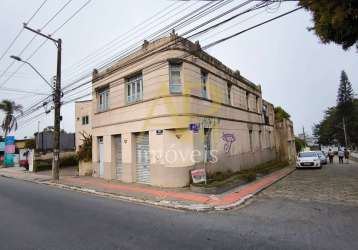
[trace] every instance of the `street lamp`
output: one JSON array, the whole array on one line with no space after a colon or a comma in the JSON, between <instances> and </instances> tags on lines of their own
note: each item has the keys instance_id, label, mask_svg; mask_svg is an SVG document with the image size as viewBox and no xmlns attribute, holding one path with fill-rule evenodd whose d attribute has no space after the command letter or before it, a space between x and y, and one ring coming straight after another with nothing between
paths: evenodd
<instances>
[{"instance_id":1,"label":"street lamp","mask_svg":"<svg viewBox=\"0 0 358 250\"><path fill-rule=\"evenodd\" d=\"M40 72L31 64L28 62L23 60L18 56L11 55L10 58L11 58L17 61L22 62L28 65L43 79L46 83L47 84L54 90L54 87L50 84L48 80L46 80L46 78L42 76Z\"/></svg>"},{"instance_id":2,"label":"street lamp","mask_svg":"<svg viewBox=\"0 0 358 250\"><path fill-rule=\"evenodd\" d=\"M52 177L54 181L59 180L60 153L60 125L62 117L61 116L61 100L62 96L61 85L61 69L62 47L62 39L55 39L50 36L52 35L47 35L43 34L40 30L36 30L29 27L24 22L24 28L34 33L54 42L57 48L57 58L56 77L56 81L53 87L33 66L28 62L21 60L21 58L17 56L10 56L15 60L20 61L29 65L53 90L54 114L54 122L53 145L53 152L52 173Z\"/></svg>"}]
</instances>

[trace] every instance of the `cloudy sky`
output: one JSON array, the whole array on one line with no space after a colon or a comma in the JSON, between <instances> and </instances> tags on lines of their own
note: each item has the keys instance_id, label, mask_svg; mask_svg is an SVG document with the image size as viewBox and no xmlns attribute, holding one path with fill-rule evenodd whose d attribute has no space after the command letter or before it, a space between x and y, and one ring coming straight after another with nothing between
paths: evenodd
<instances>
[{"instance_id":1,"label":"cloudy sky","mask_svg":"<svg viewBox=\"0 0 358 250\"><path fill-rule=\"evenodd\" d=\"M264 98L276 105L280 105L291 114L296 133L301 132L303 125L307 131L311 131L312 125L321 119L326 108L335 104L341 69L346 71L356 92L358 92L358 67L357 52L354 48L344 52L340 47L333 44L327 45L321 44L316 36L306 30L311 24L310 14L301 10L290 15L258 28L209 49L208 52L233 69L238 69L244 76L257 84L261 84ZM140 0L136 1L126 0L93 0L52 36L63 39L63 85L70 84L81 76L90 73L93 68L124 49L143 40L147 36L206 3L193 1L187 2L178 2L166 0ZM21 55L23 59L27 58L49 81L56 69L56 49L53 43L48 42L38 49L45 39L38 37L34 38L31 32L23 30L14 44L0 61L0 99L11 99L23 105L25 110L33 104L43 99L51 90L28 66L10 60L9 55ZM4 1L0 1L0 57L21 30L23 22L27 22L44 0L20 1ZM80 8L87 3L87 0L48 0L28 24L37 29L43 27L42 32L49 34L58 28ZM204 45L294 8L296 3L283 3L275 8L266 8L243 16L209 33L197 38ZM53 123L52 114L39 116L45 109L39 109L19 121L20 127L16 134L18 138L32 135L40 124L40 130ZM74 103L63 106L62 112L63 118L62 127L67 131L74 131ZM178 31L179 35L183 31L243 2L242 0L235 0L211 15L207 15L190 26ZM67 100L88 93L88 89L67 95ZM35 94L10 92L13 88L37 93ZM114 39L117 39L104 50L99 49Z\"/></svg>"}]
</instances>

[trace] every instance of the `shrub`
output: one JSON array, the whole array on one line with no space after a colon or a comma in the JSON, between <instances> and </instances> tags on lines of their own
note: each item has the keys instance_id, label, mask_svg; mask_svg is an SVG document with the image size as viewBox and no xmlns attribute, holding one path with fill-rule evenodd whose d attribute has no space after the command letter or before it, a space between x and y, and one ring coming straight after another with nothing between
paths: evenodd
<instances>
[{"instance_id":1,"label":"shrub","mask_svg":"<svg viewBox=\"0 0 358 250\"><path fill-rule=\"evenodd\" d=\"M281 107L279 106L274 108L275 118L276 121L280 121L280 122L284 120L285 119L289 120L290 119L290 115Z\"/></svg>"},{"instance_id":2,"label":"shrub","mask_svg":"<svg viewBox=\"0 0 358 250\"><path fill-rule=\"evenodd\" d=\"M52 169L52 159L47 159L49 160L36 160L34 164L34 168L35 172L48 170ZM60 158L60 168L73 166L78 166L78 160L75 154L70 156L65 156L67 157Z\"/></svg>"},{"instance_id":3,"label":"shrub","mask_svg":"<svg viewBox=\"0 0 358 250\"><path fill-rule=\"evenodd\" d=\"M67 156L60 159L60 165L61 167L72 166L77 166L78 164L78 159L76 155L71 155L73 156Z\"/></svg>"},{"instance_id":4,"label":"shrub","mask_svg":"<svg viewBox=\"0 0 358 250\"><path fill-rule=\"evenodd\" d=\"M80 161L88 162L92 161L92 135L87 135L86 133L82 132L81 131L82 138L83 139L81 139L83 143L79 146L79 148L77 152L77 159Z\"/></svg>"},{"instance_id":5,"label":"shrub","mask_svg":"<svg viewBox=\"0 0 358 250\"><path fill-rule=\"evenodd\" d=\"M32 138L25 141L25 148L31 149L35 149L36 147L36 142L34 138Z\"/></svg>"},{"instance_id":6,"label":"shrub","mask_svg":"<svg viewBox=\"0 0 358 250\"><path fill-rule=\"evenodd\" d=\"M248 171L242 174L241 175L242 178L248 182L250 182L256 180L256 172L254 171Z\"/></svg>"}]
</instances>

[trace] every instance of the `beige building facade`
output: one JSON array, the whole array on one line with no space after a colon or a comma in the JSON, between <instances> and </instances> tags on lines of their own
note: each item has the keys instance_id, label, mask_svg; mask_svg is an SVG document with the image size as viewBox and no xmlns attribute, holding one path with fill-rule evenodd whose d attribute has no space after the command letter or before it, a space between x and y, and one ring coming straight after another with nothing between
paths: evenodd
<instances>
[{"instance_id":1,"label":"beige building facade","mask_svg":"<svg viewBox=\"0 0 358 250\"><path fill-rule=\"evenodd\" d=\"M79 101L75 103L75 138L76 152L82 143L83 138L82 134L91 135L92 133L92 126L91 122L92 112L91 100L87 100L85 101Z\"/></svg>"},{"instance_id":2,"label":"beige building facade","mask_svg":"<svg viewBox=\"0 0 358 250\"><path fill-rule=\"evenodd\" d=\"M260 86L253 83L241 76L238 71L233 71L200 49L200 45L173 35L150 43L145 41L142 48L109 68L93 72L93 98L91 103L84 103L91 112L91 125L93 140L93 168L94 176L110 179L116 179L131 183L141 183L166 187L182 187L190 184L190 170L203 167L210 173L229 171L233 172L252 167L261 163L276 159L274 128L274 110L273 105L263 100Z\"/></svg>"}]
</instances>

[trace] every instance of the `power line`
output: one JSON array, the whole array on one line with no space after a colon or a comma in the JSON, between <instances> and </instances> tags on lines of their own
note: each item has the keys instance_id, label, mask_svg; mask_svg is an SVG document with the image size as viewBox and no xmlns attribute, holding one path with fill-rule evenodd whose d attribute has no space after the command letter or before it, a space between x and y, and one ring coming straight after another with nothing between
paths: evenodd
<instances>
[{"instance_id":1,"label":"power line","mask_svg":"<svg viewBox=\"0 0 358 250\"><path fill-rule=\"evenodd\" d=\"M90 94L85 95L88 96ZM193 11L193 13L194 13L194 12ZM37 108L38 108L38 107L37 106Z\"/></svg>"},{"instance_id":2,"label":"power line","mask_svg":"<svg viewBox=\"0 0 358 250\"><path fill-rule=\"evenodd\" d=\"M0 90L5 91L12 92L21 93L25 93L39 95L49 95L47 94L34 91L26 90L17 89L9 88L0 88Z\"/></svg>"},{"instance_id":3,"label":"power line","mask_svg":"<svg viewBox=\"0 0 358 250\"><path fill-rule=\"evenodd\" d=\"M24 29L23 27L22 27L15 37L11 42L9 45L5 50L0 57L0 61L2 60L9 50L10 50L17 40L21 35ZM30 23L33 19L38 13L40 10L45 4L48 0L44 0L42 3L36 10L32 15L27 21L26 23Z\"/></svg>"},{"instance_id":4,"label":"power line","mask_svg":"<svg viewBox=\"0 0 358 250\"><path fill-rule=\"evenodd\" d=\"M216 3L213 5L214 9L210 9L213 3L208 3L204 5L175 21L155 32L145 39L153 39L159 37L175 28L179 27L180 25L183 26L183 24L189 25L190 23L187 21L193 21L191 20L199 18L204 14L208 14L208 10L214 11L228 3L232 2L232 0L228 0L221 3ZM119 55L112 56L109 60L107 59L108 62L102 63L96 67L99 68L103 68L107 67L114 62L119 60L132 53L141 47L141 43L138 48L137 42L136 43L120 53ZM74 81L72 84L68 84L66 87L73 85L78 82L87 78L91 76L91 72ZM134 47L135 45L135 49L131 49ZM200 14L201 16L197 16Z\"/></svg>"},{"instance_id":5,"label":"power line","mask_svg":"<svg viewBox=\"0 0 358 250\"><path fill-rule=\"evenodd\" d=\"M296 11L297 11L303 7L300 7L295 9L280 15L274 18L268 20L264 22L258 24L242 31L234 35L238 35L244 33L262 25L277 19L287 15ZM213 45L203 47L203 50L205 50L219 43L211 44ZM114 79L110 82L114 82L118 80L119 79ZM85 95L86 96L90 95L92 93ZM79 98L83 98L82 96ZM230 37L232 37L231 35Z\"/></svg>"},{"instance_id":6,"label":"power line","mask_svg":"<svg viewBox=\"0 0 358 250\"><path fill-rule=\"evenodd\" d=\"M284 13L280 15L265 21L251 27L243 30L234 34L218 40L207 45L203 47L204 50L211 47L223 42L224 42L241 34L268 23L280 18L297 11L303 8L304 7L299 7Z\"/></svg>"},{"instance_id":7,"label":"power line","mask_svg":"<svg viewBox=\"0 0 358 250\"><path fill-rule=\"evenodd\" d=\"M120 34L120 35L113 39L94 51L89 54L80 60L70 66L66 67L71 69L71 71L75 70L72 68L76 67L76 68L83 64L82 62L87 62L89 59L99 55L111 48L117 41L121 42L125 41L129 36L130 38L129 34L135 34L142 30L138 29L145 24L145 29L149 25L167 15L174 10L171 10L167 12L166 12L156 19L150 22L149 21L154 18L159 14L163 13L163 11L167 10L173 7L179 3L180 2L175 2L169 6L162 9L149 18L145 20L136 26L125 32ZM186 4L187 3L182 3L177 9ZM125 36L125 39L123 39L123 36ZM118 40L121 39L123 40Z\"/></svg>"},{"instance_id":8,"label":"power line","mask_svg":"<svg viewBox=\"0 0 358 250\"><path fill-rule=\"evenodd\" d=\"M55 30L51 35L55 34L57 32L61 29L62 29L64 25L65 25L69 22L82 10L93 0L89 0L87 1L77 10L62 24L56 29Z\"/></svg>"},{"instance_id":9,"label":"power line","mask_svg":"<svg viewBox=\"0 0 358 250\"><path fill-rule=\"evenodd\" d=\"M167 48L171 46L170 44L165 44L164 47L157 49L157 51L151 51L143 55L141 55L132 59L132 60L121 66L121 68L125 67L139 60L143 59L143 57L147 57L159 51ZM88 84L91 83L91 80L88 81L72 89L73 90ZM194 36L199 34L203 32L201 31L197 32L190 36ZM223 16L221 15L215 19L216 18L210 20L212 21L215 20ZM196 28L194 28L189 31L191 32L196 30ZM184 38L180 39L179 40L174 42L176 43L183 39ZM240 4L239 6L243 7L245 5ZM245 13L241 13L240 16L246 13L248 12L243 12ZM255 9L256 8L250 8L251 11ZM190 33L188 32L184 33L186 34ZM236 9L237 9L237 7L233 7ZM67 93L69 92L65 92L65 94ZM202 25L199 26L202 27ZM102 68L104 68L103 66ZM117 68L116 70L118 70Z\"/></svg>"},{"instance_id":10,"label":"power line","mask_svg":"<svg viewBox=\"0 0 358 250\"><path fill-rule=\"evenodd\" d=\"M133 44L120 51L115 55L110 57L109 59L107 58L103 60L96 66L92 66L91 68L96 67L100 67L100 65L104 65L105 64L109 61L113 60L113 58L117 58L122 55L131 50L140 46L143 40L147 40L154 36L159 31L155 31L157 32L151 34L146 37L137 36L132 39L136 39L141 37L141 39ZM197 4L198 3L195 3L191 5L182 10L179 9L178 12L174 13L171 17L176 16L181 13L182 13L189 8ZM178 22L185 17L181 17L175 22L171 23L171 24L166 26L165 28L172 27L169 25L172 25ZM91 75L91 72L85 74L86 77ZM170 19L168 18L165 20L161 22L164 22ZM128 39L123 39L122 42L126 41ZM149 29L147 29L143 32L150 30L152 27ZM165 29L161 27L160 31ZM97 58L92 58L91 62L92 61ZM67 85L63 88L65 89L68 87ZM108 51L113 53L113 49L110 51ZM80 75L81 73L77 74L75 75ZM122 44L124 43L120 43L118 44ZM85 63L88 64L88 62ZM67 84L70 85L72 84Z\"/></svg>"},{"instance_id":11,"label":"power line","mask_svg":"<svg viewBox=\"0 0 358 250\"><path fill-rule=\"evenodd\" d=\"M222 39L203 47L202 49L205 50L220 43L219 41L225 41L235 36L237 36L241 34L251 30L267 23L282 17L294 12L297 11L303 7L300 7L295 9L280 15L274 18L272 18L268 20L253 26L249 28L234 34L226 38ZM79 99L81 99L92 94L92 92L81 96L73 98L64 102L64 104L66 104L70 103ZM117 81L119 79L113 79L111 82ZM158 52L159 51L154 51L154 53ZM81 92L79 92L75 94L79 94ZM159 50L163 50L163 47L162 49ZM168 46L167 49L169 48Z\"/></svg>"},{"instance_id":12,"label":"power line","mask_svg":"<svg viewBox=\"0 0 358 250\"><path fill-rule=\"evenodd\" d=\"M74 0L69 0L43 25L40 29L41 30L47 27L54 19L56 17ZM37 36L37 34L35 34L25 46L17 55L20 56L23 54L26 49L30 46ZM6 72L15 64L15 61L12 61L8 66L0 77L1 79ZM15 73L13 74L11 74L5 81L0 84L0 87L4 86L15 74ZM15 71L16 73L20 70L24 64L23 62Z\"/></svg>"}]
</instances>

